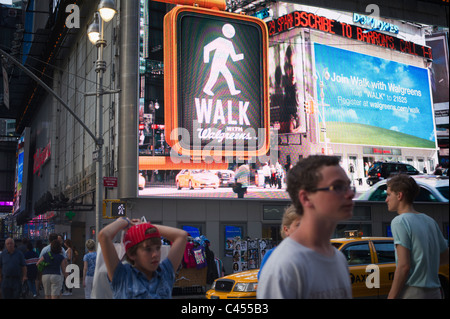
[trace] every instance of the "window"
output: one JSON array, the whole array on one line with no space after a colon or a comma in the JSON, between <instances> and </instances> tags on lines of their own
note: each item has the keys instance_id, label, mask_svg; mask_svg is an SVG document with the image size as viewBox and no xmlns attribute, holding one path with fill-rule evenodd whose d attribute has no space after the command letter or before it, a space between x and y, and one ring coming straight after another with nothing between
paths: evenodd
<instances>
[{"instance_id":1,"label":"window","mask_svg":"<svg viewBox=\"0 0 450 319\"><path fill-rule=\"evenodd\" d=\"M188 232L189 236L195 238L200 236L203 235L204 224L194 224L190 223L188 224L181 224L181 228L187 232Z\"/></svg>"},{"instance_id":2,"label":"window","mask_svg":"<svg viewBox=\"0 0 450 319\"><path fill-rule=\"evenodd\" d=\"M438 187L436 188L441 194L442 195L446 198L449 199L449 186L441 186L443 187Z\"/></svg>"},{"instance_id":3,"label":"window","mask_svg":"<svg viewBox=\"0 0 450 319\"><path fill-rule=\"evenodd\" d=\"M232 244L234 239L237 237L244 239L246 235L246 224L223 224L221 227L222 231L221 232L221 237L220 239L221 243L224 243L225 253L224 255L227 257L232 257L232 255L234 248Z\"/></svg>"},{"instance_id":4,"label":"window","mask_svg":"<svg viewBox=\"0 0 450 319\"><path fill-rule=\"evenodd\" d=\"M387 185L385 184L379 187L373 192L369 198L369 201L385 201L387 196Z\"/></svg>"},{"instance_id":5,"label":"window","mask_svg":"<svg viewBox=\"0 0 450 319\"><path fill-rule=\"evenodd\" d=\"M415 199L416 202L436 202L438 201L436 197L428 190L423 187L420 187L420 191L418 196Z\"/></svg>"},{"instance_id":6,"label":"window","mask_svg":"<svg viewBox=\"0 0 450 319\"><path fill-rule=\"evenodd\" d=\"M406 167L407 173L411 175L415 175L419 174L418 170L416 169L411 165L408 165L407 163Z\"/></svg>"},{"instance_id":7,"label":"window","mask_svg":"<svg viewBox=\"0 0 450 319\"><path fill-rule=\"evenodd\" d=\"M374 244L378 259L378 263L394 263L395 261L395 250L393 242L374 242Z\"/></svg>"},{"instance_id":8,"label":"window","mask_svg":"<svg viewBox=\"0 0 450 319\"><path fill-rule=\"evenodd\" d=\"M263 224L262 227L262 238L271 238L274 245L277 245L284 239L281 237L280 224Z\"/></svg>"},{"instance_id":9,"label":"window","mask_svg":"<svg viewBox=\"0 0 450 319\"><path fill-rule=\"evenodd\" d=\"M344 254L346 258L349 265L353 265L370 264L372 263L370 250L367 242L362 242L364 243L359 243L351 244L346 247L342 250L341 250Z\"/></svg>"}]
</instances>

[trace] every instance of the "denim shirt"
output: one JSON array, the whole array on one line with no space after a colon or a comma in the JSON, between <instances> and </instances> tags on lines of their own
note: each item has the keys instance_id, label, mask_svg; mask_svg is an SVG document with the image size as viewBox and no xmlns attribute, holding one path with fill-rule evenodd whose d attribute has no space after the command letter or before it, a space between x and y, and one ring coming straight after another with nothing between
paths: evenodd
<instances>
[{"instance_id":1,"label":"denim shirt","mask_svg":"<svg viewBox=\"0 0 450 319\"><path fill-rule=\"evenodd\" d=\"M171 299L172 295L172 290L175 278L175 273L172 264L167 258L161 262L150 281L147 278L144 274L130 264L125 264L119 263L115 271L111 285L114 299Z\"/></svg>"}]
</instances>

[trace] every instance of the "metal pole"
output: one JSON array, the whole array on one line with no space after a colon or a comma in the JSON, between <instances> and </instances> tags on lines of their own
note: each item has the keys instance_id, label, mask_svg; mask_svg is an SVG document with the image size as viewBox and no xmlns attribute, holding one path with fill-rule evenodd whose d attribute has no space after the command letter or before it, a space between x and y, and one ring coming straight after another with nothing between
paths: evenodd
<instances>
[{"instance_id":1,"label":"metal pole","mask_svg":"<svg viewBox=\"0 0 450 319\"><path fill-rule=\"evenodd\" d=\"M124 1L120 1L120 33L120 82L121 96L119 110L119 147L118 166L119 170L118 197L122 199L131 198L136 198L138 194L137 190L138 186L138 141L137 137L138 129L138 118L139 66L139 0L128 0Z\"/></svg>"},{"instance_id":2,"label":"metal pole","mask_svg":"<svg viewBox=\"0 0 450 319\"><path fill-rule=\"evenodd\" d=\"M99 17L101 21L100 32L100 38L96 43L98 54L95 71L97 72L96 94L96 108L97 126L96 133L98 142L96 146L97 155L96 166L96 239L98 243L98 235L102 227L103 218L102 214L103 206L103 75L106 69L106 63L103 59L103 50L106 45L106 42L103 38L103 30L104 24L103 20Z\"/></svg>"},{"instance_id":3,"label":"metal pole","mask_svg":"<svg viewBox=\"0 0 450 319\"><path fill-rule=\"evenodd\" d=\"M321 80L320 85L320 93L322 108L322 118L324 129L324 134L325 150L325 154L323 155L328 155L328 150L327 133L327 129L325 119L324 100L324 93L323 89L324 87L323 80Z\"/></svg>"}]
</instances>

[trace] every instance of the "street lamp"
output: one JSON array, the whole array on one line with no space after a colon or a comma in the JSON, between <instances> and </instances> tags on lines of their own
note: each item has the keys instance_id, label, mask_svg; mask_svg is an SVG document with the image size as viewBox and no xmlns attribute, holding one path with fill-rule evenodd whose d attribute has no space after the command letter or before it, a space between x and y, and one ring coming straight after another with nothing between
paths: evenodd
<instances>
[{"instance_id":1,"label":"street lamp","mask_svg":"<svg viewBox=\"0 0 450 319\"><path fill-rule=\"evenodd\" d=\"M161 107L156 99L156 102L150 101L149 106L149 108L152 113L152 125L151 123L152 131L152 156L155 156L155 148L156 144L155 137L156 117L156 110L157 110Z\"/></svg>"},{"instance_id":2,"label":"street lamp","mask_svg":"<svg viewBox=\"0 0 450 319\"><path fill-rule=\"evenodd\" d=\"M102 0L98 6L98 10L103 21L107 22L111 21L117 12L116 8L115 7L115 1L113 0Z\"/></svg>"},{"instance_id":3,"label":"street lamp","mask_svg":"<svg viewBox=\"0 0 450 319\"><path fill-rule=\"evenodd\" d=\"M97 118L96 143L96 239L98 239L98 234L102 226L103 194L103 143L103 96L105 93L103 89L103 75L106 69L106 63L103 59L103 51L107 44L103 37L104 26L104 22L109 22L117 12L115 8L114 0L102 0L98 6L98 10L95 14L93 23L89 26L87 31L90 42L97 46L97 58L95 70L97 74L96 93L96 114Z\"/></svg>"}]
</instances>

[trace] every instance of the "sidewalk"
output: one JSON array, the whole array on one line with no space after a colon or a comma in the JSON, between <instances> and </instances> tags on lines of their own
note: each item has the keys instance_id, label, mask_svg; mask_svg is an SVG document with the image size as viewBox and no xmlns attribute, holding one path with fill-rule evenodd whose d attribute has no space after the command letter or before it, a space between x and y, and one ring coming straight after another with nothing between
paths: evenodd
<instances>
[{"instance_id":1,"label":"sidewalk","mask_svg":"<svg viewBox=\"0 0 450 319\"><path fill-rule=\"evenodd\" d=\"M61 294L60 299L85 299L84 292L84 288L80 287L82 288L76 288L72 289L72 294L70 295L62 295ZM39 292L39 296L35 299L45 299L44 292L42 288Z\"/></svg>"},{"instance_id":2,"label":"sidewalk","mask_svg":"<svg viewBox=\"0 0 450 319\"><path fill-rule=\"evenodd\" d=\"M61 299L85 299L84 290L84 288L80 287L82 288L73 288L72 291L72 295L63 295L62 294Z\"/></svg>"}]
</instances>

